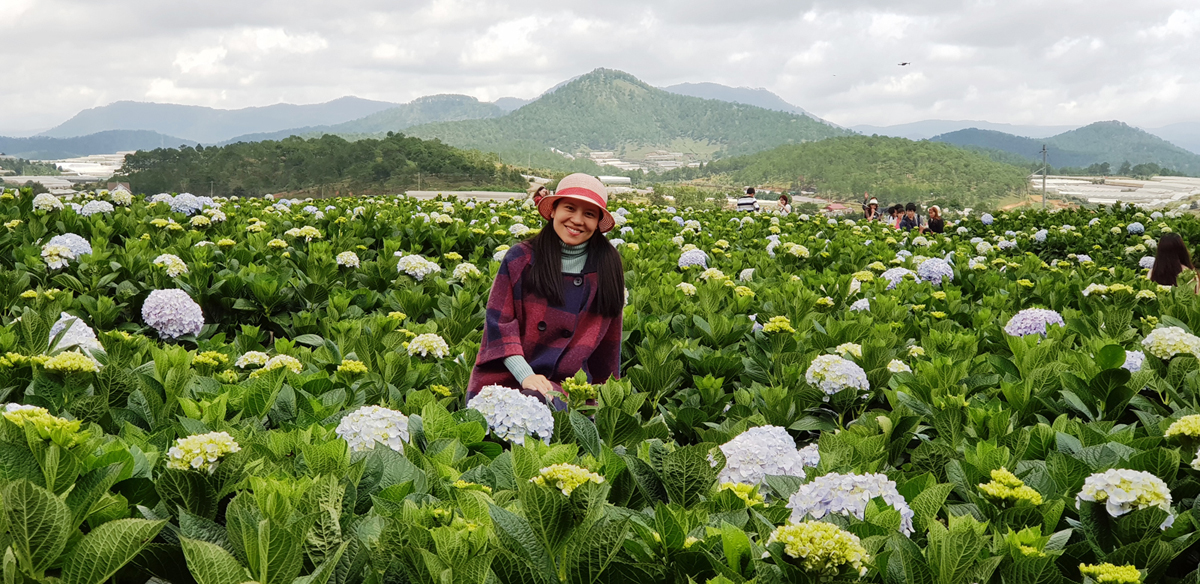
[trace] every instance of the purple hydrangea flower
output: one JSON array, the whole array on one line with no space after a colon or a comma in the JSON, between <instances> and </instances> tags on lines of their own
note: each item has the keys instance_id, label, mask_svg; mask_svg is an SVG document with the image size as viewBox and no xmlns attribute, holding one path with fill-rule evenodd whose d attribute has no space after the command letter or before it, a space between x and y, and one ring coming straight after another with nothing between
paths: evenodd
<instances>
[{"instance_id":1,"label":"purple hydrangea flower","mask_svg":"<svg viewBox=\"0 0 1200 584\"><path fill-rule=\"evenodd\" d=\"M981 222L985 225L990 225L993 223L994 219L992 215L988 213L981 214Z\"/></svg>"},{"instance_id":2,"label":"purple hydrangea flower","mask_svg":"<svg viewBox=\"0 0 1200 584\"><path fill-rule=\"evenodd\" d=\"M697 249L693 249L682 253L677 265L681 268L685 268L693 266L698 266L707 268L707 255L704 251Z\"/></svg>"},{"instance_id":3,"label":"purple hydrangea flower","mask_svg":"<svg viewBox=\"0 0 1200 584\"><path fill-rule=\"evenodd\" d=\"M1009 320L1004 329L1009 336L1025 336L1033 334L1045 335L1050 324L1065 326L1065 322L1059 313L1051 309L1029 308L1020 311Z\"/></svg>"},{"instance_id":4,"label":"purple hydrangea flower","mask_svg":"<svg viewBox=\"0 0 1200 584\"><path fill-rule=\"evenodd\" d=\"M944 281L948 282L953 280L954 276L953 269L949 263L944 260L936 258L932 258L922 262L917 271L921 279L939 286Z\"/></svg>"},{"instance_id":5,"label":"purple hydrangea flower","mask_svg":"<svg viewBox=\"0 0 1200 584\"><path fill-rule=\"evenodd\" d=\"M1149 256L1143 256L1139 261L1139 267L1145 269L1152 269L1155 263L1155 257Z\"/></svg>"},{"instance_id":6,"label":"purple hydrangea flower","mask_svg":"<svg viewBox=\"0 0 1200 584\"><path fill-rule=\"evenodd\" d=\"M147 325L153 328L164 338L176 338L189 334L194 335L199 334L204 324L204 318L200 307L184 290L174 289L152 291L143 304L142 315Z\"/></svg>"},{"instance_id":7,"label":"purple hydrangea flower","mask_svg":"<svg viewBox=\"0 0 1200 584\"><path fill-rule=\"evenodd\" d=\"M1142 368L1145 358L1143 351L1126 351L1126 360L1121 367L1133 373L1139 372Z\"/></svg>"},{"instance_id":8,"label":"purple hydrangea flower","mask_svg":"<svg viewBox=\"0 0 1200 584\"><path fill-rule=\"evenodd\" d=\"M910 270L898 267L887 270L881 274L881 277L889 281L888 290L894 289L898 283L908 276L915 274Z\"/></svg>"}]
</instances>

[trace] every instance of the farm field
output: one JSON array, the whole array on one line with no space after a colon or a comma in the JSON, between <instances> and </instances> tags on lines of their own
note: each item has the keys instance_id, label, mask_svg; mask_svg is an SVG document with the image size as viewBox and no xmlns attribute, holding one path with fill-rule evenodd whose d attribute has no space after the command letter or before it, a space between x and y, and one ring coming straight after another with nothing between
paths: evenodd
<instances>
[{"instance_id":1,"label":"farm field","mask_svg":"<svg viewBox=\"0 0 1200 584\"><path fill-rule=\"evenodd\" d=\"M620 379L567 379L565 412L497 387L464 404L464 393L480 342L488 291L505 252L542 225L536 211L515 201L472 202L392 196L304 201L102 192L70 200L9 190L0 195L0 403L0 545L4 582L260 584L790 582L967 583L1200 582L1200 303L1189 276L1171 289L1146 279L1159 238L1170 231L1200 242L1200 221L1177 210L1153 213L1133 207L951 216L946 235L920 236L850 219L625 206L610 237L625 261L627 289Z\"/></svg>"}]
</instances>

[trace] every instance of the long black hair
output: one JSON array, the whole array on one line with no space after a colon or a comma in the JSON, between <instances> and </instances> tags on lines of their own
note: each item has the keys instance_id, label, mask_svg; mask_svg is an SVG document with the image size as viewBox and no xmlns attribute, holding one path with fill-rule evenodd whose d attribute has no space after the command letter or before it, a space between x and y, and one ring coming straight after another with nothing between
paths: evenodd
<instances>
[{"instance_id":1,"label":"long black hair","mask_svg":"<svg viewBox=\"0 0 1200 584\"><path fill-rule=\"evenodd\" d=\"M1177 284L1177 278L1184 268L1195 269L1186 245L1180 235L1176 233L1169 233L1164 235L1159 243L1155 261L1149 276L1150 280L1162 285L1173 286Z\"/></svg>"},{"instance_id":2,"label":"long black hair","mask_svg":"<svg viewBox=\"0 0 1200 584\"><path fill-rule=\"evenodd\" d=\"M564 300L562 262L562 242L551 221L545 224L539 233L529 240L533 254L533 264L530 268L527 282L532 293L546 299L551 306L563 306ZM599 284L593 311L603 316L613 318L621 315L625 302L625 289L623 265L620 254L597 228L588 242L588 255L596 259Z\"/></svg>"}]
</instances>

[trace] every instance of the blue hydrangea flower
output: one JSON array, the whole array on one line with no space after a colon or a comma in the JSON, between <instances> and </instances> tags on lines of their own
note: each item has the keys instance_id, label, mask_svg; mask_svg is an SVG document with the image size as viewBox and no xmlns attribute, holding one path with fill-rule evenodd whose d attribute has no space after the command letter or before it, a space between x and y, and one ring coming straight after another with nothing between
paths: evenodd
<instances>
[{"instance_id":1,"label":"blue hydrangea flower","mask_svg":"<svg viewBox=\"0 0 1200 584\"><path fill-rule=\"evenodd\" d=\"M1034 233L1033 239L1040 243L1045 242L1048 234L1047 230L1042 229Z\"/></svg>"},{"instance_id":2,"label":"blue hydrangea flower","mask_svg":"<svg viewBox=\"0 0 1200 584\"><path fill-rule=\"evenodd\" d=\"M990 225L993 223L994 219L992 215L988 213L981 214L981 222L985 225Z\"/></svg>"},{"instance_id":3,"label":"blue hydrangea flower","mask_svg":"<svg viewBox=\"0 0 1200 584\"><path fill-rule=\"evenodd\" d=\"M694 266L698 266L703 268L707 268L707 255L704 251L697 249L693 249L682 253L677 265L681 268L685 268Z\"/></svg>"},{"instance_id":4,"label":"blue hydrangea flower","mask_svg":"<svg viewBox=\"0 0 1200 584\"><path fill-rule=\"evenodd\" d=\"M932 258L923 262L918 268L918 274L922 280L938 285L947 282L952 281L954 277L953 269L947 261L936 258Z\"/></svg>"},{"instance_id":5,"label":"blue hydrangea flower","mask_svg":"<svg viewBox=\"0 0 1200 584\"><path fill-rule=\"evenodd\" d=\"M1132 222L1127 227L1127 232L1132 235L1136 235L1144 233L1144 227L1142 223L1138 222Z\"/></svg>"}]
</instances>

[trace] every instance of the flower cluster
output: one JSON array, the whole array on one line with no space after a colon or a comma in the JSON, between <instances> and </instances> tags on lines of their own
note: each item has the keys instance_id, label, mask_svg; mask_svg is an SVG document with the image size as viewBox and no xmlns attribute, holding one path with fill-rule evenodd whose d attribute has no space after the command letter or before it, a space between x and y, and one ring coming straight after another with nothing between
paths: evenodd
<instances>
[{"instance_id":1,"label":"flower cluster","mask_svg":"<svg viewBox=\"0 0 1200 584\"><path fill-rule=\"evenodd\" d=\"M1132 373L1136 373L1141 370L1145 360L1145 354L1141 351L1126 351L1126 358L1121 367Z\"/></svg>"},{"instance_id":2,"label":"flower cluster","mask_svg":"<svg viewBox=\"0 0 1200 584\"><path fill-rule=\"evenodd\" d=\"M105 214L113 212L114 208L112 204L106 201L93 200L88 202L82 206L79 214L85 217L89 217L96 214Z\"/></svg>"},{"instance_id":3,"label":"flower cluster","mask_svg":"<svg viewBox=\"0 0 1200 584\"><path fill-rule=\"evenodd\" d=\"M917 271L920 278L925 281L937 285L952 281L954 277L953 269L947 261L937 258L931 258L921 263Z\"/></svg>"},{"instance_id":4,"label":"flower cluster","mask_svg":"<svg viewBox=\"0 0 1200 584\"><path fill-rule=\"evenodd\" d=\"M849 308L850 311L870 311L870 302L868 298L863 298L858 300L851 304Z\"/></svg>"},{"instance_id":5,"label":"flower cluster","mask_svg":"<svg viewBox=\"0 0 1200 584\"><path fill-rule=\"evenodd\" d=\"M493 435L504 440L523 445L527 436L536 436L549 445L553 432L554 420L550 409L535 397L522 394L516 390L496 385L485 386L466 406L483 414Z\"/></svg>"},{"instance_id":6,"label":"flower cluster","mask_svg":"<svg viewBox=\"0 0 1200 584\"><path fill-rule=\"evenodd\" d=\"M450 348L444 339L439 335L432 333L426 333L417 336L409 341L407 349L409 355L413 356L419 353L423 358L431 354L437 358L443 358L450 354Z\"/></svg>"},{"instance_id":7,"label":"flower cluster","mask_svg":"<svg viewBox=\"0 0 1200 584\"><path fill-rule=\"evenodd\" d=\"M367 373L368 369L364 363L358 360L344 359L338 366L336 371L339 373L343 373L349 375L359 375Z\"/></svg>"},{"instance_id":8,"label":"flower cluster","mask_svg":"<svg viewBox=\"0 0 1200 584\"><path fill-rule=\"evenodd\" d=\"M1171 494L1165 482L1149 472L1124 469L1112 469L1099 473L1095 473L1088 477L1076 498L1077 507L1082 500L1105 504L1106 511L1113 517L1119 517L1131 511L1151 507L1158 507L1170 513ZM1174 517L1170 515L1160 528L1166 529L1173 523Z\"/></svg>"},{"instance_id":9,"label":"flower cluster","mask_svg":"<svg viewBox=\"0 0 1200 584\"><path fill-rule=\"evenodd\" d=\"M769 320L763 327L762 331L765 333L781 332L791 334L796 332L787 316L776 316L769 319Z\"/></svg>"},{"instance_id":10,"label":"flower cluster","mask_svg":"<svg viewBox=\"0 0 1200 584\"><path fill-rule=\"evenodd\" d=\"M678 284L677 283L676 288L680 290L684 295L689 296L694 296L697 292L696 286L692 284L686 282L682 282Z\"/></svg>"},{"instance_id":11,"label":"flower cluster","mask_svg":"<svg viewBox=\"0 0 1200 584\"><path fill-rule=\"evenodd\" d=\"M821 476L804 485L790 497L787 507L792 510L791 521L798 522L807 516L818 520L830 514L852 515L860 520L864 518L867 502L878 497L901 513L900 531L906 536L913 533L913 512L905 500L898 492L894 481L889 480L884 474L830 474Z\"/></svg>"},{"instance_id":12,"label":"flower cluster","mask_svg":"<svg viewBox=\"0 0 1200 584\"><path fill-rule=\"evenodd\" d=\"M1059 313L1049 309L1030 308L1021 310L1010 319L1004 328L1007 335L1014 336L1025 336L1035 334L1046 335L1049 325L1065 326L1065 322Z\"/></svg>"},{"instance_id":13,"label":"flower cluster","mask_svg":"<svg viewBox=\"0 0 1200 584\"><path fill-rule=\"evenodd\" d=\"M215 471L220 460L224 455L240 451L240 447L227 432L211 432L206 434L193 435L183 438L177 439L174 446L168 450L168 456L167 467L176 470L205 470L209 475Z\"/></svg>"},{"instance_id":14,"label":"flower cluster","mask_svg":"<svg viewBox=\"0 0 1200 584\"><path fill-rule=\"evenodd\" d=\"M471 263L467 262L457 264L452 272L452 276L456 279L461 280L465 280L473 278L480 277L482 274L478 267Z\"/></svg>"},{"instance_id":15,"label":"flower cluster","mask_svg":"<svg viewBox=\"0 0 1200 584\"><path fill-rule=\"evenodd\" d=\"M881 277L888 280L889 284L887 287L888 290L893 290L904 278L911 276L915 276L914 272L905 268L896 267L898 268L892 268L882 273Z\"/></svg>"},{"instance_id":16,"label":"flower cluster","mask_svg":"<svg viewBox=\"0 0 1200 584\"><path fill-rule=\"evenodd\" d=\"M1096 565L1081 564L1079 570L1081 575L1086 577L1097 584L1140 584L1142 580L1141 574L1135 565L1123 565L1119 566L1109 563L1103 563Z\"/></svg>"},{"instance_id":17,"label":"flower cluster","mask_svg":"<svg viewBox=\"0 0 1200 584\"><path fill-rule=\"evenodd\" d=\"M870 387L865 373L861 367L855 363L835 355L821 355L814 359L805 374L806 381L810 384L817 386L829 396L848 388L852 388L863 391L869 391Z\"/></svg>"},{"instance_id":18,"label":"flower cluster","mask_svg":"<svg viewBox=\"0 0 1200 584\"><path fill-rule=\"evenodd\" d=\"M1193 414L1184 416L1172 423L1165 433L1165 437L1170 438L1180 436L1195 439L1200 439L1200 415Z\"/></svg>"},{"instance_id":19,"label":"flower cluster","mask_svg":"<svg viewBox=\"0 0 1200 584\"><path fill-rule=\"evenodd\" d=\"M990 472L992 481L978 486L979 490L985 494L988 498L1002 502L1018 504L1022 502L1027 502L1033 505L1040 505L1043 501L1042 495L1027 485L1004 467Z\"/></svg>"},{"instance_id":20,"label":"flower cluster","mask_svg":"<svg viewBox=\"0 0 1200 584\"><path fill-rule=\"evenodd\" d=\"M707 255L704 251L697 249L692 249L682 253L678 262L678 268L686 268L696 266L706 268L708 259Z\"/></svg>"},{"instance_id":21,"label":"flower cluster","mask_svg":"<svg viewBox=\"0 0 1200 584\"><path fill-rule=\"evenodd\" d=\"M748 507L761 506L765 505L765 500L762 494L758 493L756 485L732 482L723 482L718 486L718 491L730 491L745 502Z\"/></svg>"},{"instance_id":22,"label":"flower cluster","mask_svg":"<svg viewBox=\"0 0 1200 584\"><path fill-rule=\"evenodd\" d=\"M376 442L383 443L394 451L403 452L403 443L409 440L408 425L408 417L397 411L373 405L360 408L342 418L335 430L338 435L348 443L351 451L356 452L373 449Z\"/></svg>"},{"instance_id":23,"label":"flower cluster","mask_svg":"<svg viewBox=\"0 0 1200 584\"><path fill-rule=\"evenodd\" d=\"M34 197L32 204L34 209L40 211L51 211L62 210L64 207L63 203L55 196L48 193L40 193Z\"/></svg>"},{"instance_id":24,"label":"flower cluster","mask_svg":"<svg viewBox=\"0 0 1200 584\"><path fill-rule=\"evenodd\" d=\"M262 368L252 373L250 377L256 377L278 369L284 368L288 369L291 373L300 373L303 369L303 364L296 358L289 355L277 355L268 359Z\"/></svg>"},{"instance_id":25,"label":"flower cluster","mask_svg":"<svg viewBox=\"0 0 1200 584\"><path fill-rule=\"evenodd\" d=\"M153 260L153 265L165 267L167 275L173 278L183 274L189 273L188 266L178 256L171 254L161 254Z\"/></svg>"},{"instance_id":26,"label":"flower cluster","mask_svg":"<svg viewBox=\"0 0 1200 584\"><path fill-rule=\"evenodd\" d=\"M10 403L5 405L3 417L14 424L23 425L27 422L31 423L34 428L42 439L49 439L57 444L68 447L81 441L87 437L86 432L80 433L81 422L77 420L68 420L51 415L45 408L35 406Z\"/></svg>"},{"instance_id":27,"label":"flower cluster","mask_svg":"<svg viewBox=\"0 0 1200 584\"><path fill-rule=\"evenodd\" d=\"M578 466L565 463L559 463L540 469L539 476L531 478L529 482L542 486L548 486L561 490L564 496L570 496L575 489L588 482L599 484L604 483L604 478L598 474Z\"/></svg>"},{"instance_id":28,"label":"flower cluster","mask_svg":"<svg viewBox=\"0 0 1200 584\"><path fill-rule=\"evenodd\" d=\"M251 366L263 366L268 362L269 358L266 352L254 351L248 351L242 355L236 360L235 365L236 367L244 369Z\"/></svg>"},{"instance_id":29,"label":"flower cluster","mask_svg":"<svg viewBox=\"0 0 1200 584\"><path fill-rule=\"evenodd\" d=\"M204 324L204 318L199 305L183 290L175 289L166 290L154 290L148 296L142 306L142 316L147 325L154 329L163 338L176 338L186 335L198 335Z\"/></svg>"},{"instance_id":30,"label":"flower cluster","mask_svg":"<svg viewBox=\"0 0 1200 584\"><path fill-rule=\"evenodd\" d=\"M835 348L835 352L844 357L851 355L858 358L862 358L862 348L860 344L854 343L842 343Z\"/></svg>"},{"instance_id":31,"label":"flower cluster","mask_svg":"<svg viewBox=\"0 0 1200 584\"><path fill-rule=\"evenodd\" d=\"M1144 256L1139 259L1138 264L1140 268L1150 270L1148 269L1152 269L1155 263L1155 257L1151 256Z\"/></svg>"},{"instance_id":32,"label":"flower cluster","mask_svg":"<svg viewBox=\"0 0 1200 584\"><path fill-rule=\"evenodd\" d=\"M868 573L864 562L870 560L867 551L861 544L859 537L832 524L818 521L806 521L801 523L789 523L775 529L768 538L767 545L777 542L783 543L785 554L799 561L802 569L813 575L836 576L846 570L861 577Z\"/></svg>"},{"instance_id":33,"label":"flower cluster","mask_svg":"<svg viewBox=\"0 0 1200 584\"><path fill-rule=\"evenodd\" d=\"M1134 235L1142 234L1145 230L1144 225L1139 222L1133 222L1128 225L1126 229L1129 234Z\"/></svg>"},{"instance_id":34,"label":"flower cluster","mask_svg":"<svg viewBox=\"0 0 1200 584\"><path fill-rule=\"evenodd\" d=\"M356 253L352 251L346 251L338 254L335 259L338 266L352 268L360 268L360 260Z\"/></svg>"},{"instance_id":35,"label":"flower cluster","mask_svg":"<svg viewBox=\"0 0 1200 584\"><path fill-rule=\"evenodd\" d=\"M398 272L405 273L421 282L428 275L441 271L441 268L435 263L415 254L403 255L402 252L395 252L395 256L402 256L398 262L397 267Z\"/></svg>"},{"instance_id":36,"label":"flower cluster","mask_svg":"<svg viewBox=\"0 0 1200 584\"><path fill-rule=\"evenodd\" d=\"M322 235L319 230L311 226L305 226L298 228L292 228L285 231L286 236L295 238L302 237L304 238L306 242L310 242L314 239L321 239Z\"/></svg>"},{"instance_id":37,"label":"flower cluster","mask_svg":"<svg viewBox=\"0 0 1200 584\"><path fill-rule=\"evenodd\" d=\"M804 476L805 467L815 467L819 462L819 453L814 445L798 450L793 439L784 428L776 426L761 426L747 430L720 447L726 461L725 466L719 473L718 481L758 485L769 475ZM710 462L715 466L717 461L710 455Z\"/></svg>"},{"instance_id":38,"label":"flower cluster","mask_svg":"<svg viewBox=\"0 0 1200 584\"><path fill-rule=\"evenodd\" d=\"M48 268L53 269L59 269L67 267L70 261L76 257L71 250L65 245L51 244L48 243L42 247L41 255Z\"/></svg>"},{"instance_id":39,"label":"flower cluster","mask_svg":"<svg viewBox=\"0 0 1200 584\"><path fill-rule=\"evenodd\" d=\"M50 352L73 348L78 348L86 353L103 350L94 331L80 319L63 311L58 319L50 329L49 338L52 342L61 332L63 336L50 348Z\"/></svg>"},{"instance_id":40,"label":"flower cluster","mask_svg":"<svg viewBox=\"0 0 1200 584\"><path fill-rule=\"evenodd\" d=\"M80 352L74 351L61 352L45 361L43 365L45 369L65 373L94 373L99 371L99 365L94 359Z\"/></svg>"},{"instance_id":41,"label":"flower cluster","mask_svg":"<svg viewBox=\"0 0 1200 584\"><path fill-rule=\"evenodd\" d=\"M898 359L894 359L888 362L887 368L890 373L911 373L911 368L906 364Z\"/></svg>"},{"instance_id":42,"label":"flower cluster","mask_svg":"<svg viewBox=\"0 0 1200 584\"><path fill-rule=\"evenodd\" d=\"M1200 338L1179 327L1163 327L1155 329L1148 334L1142 342L1143 347L1152 355L1161 359L1168 359L1180 354L1200 355Z\"/></svg>"}]
</instances>

